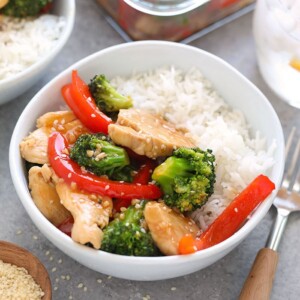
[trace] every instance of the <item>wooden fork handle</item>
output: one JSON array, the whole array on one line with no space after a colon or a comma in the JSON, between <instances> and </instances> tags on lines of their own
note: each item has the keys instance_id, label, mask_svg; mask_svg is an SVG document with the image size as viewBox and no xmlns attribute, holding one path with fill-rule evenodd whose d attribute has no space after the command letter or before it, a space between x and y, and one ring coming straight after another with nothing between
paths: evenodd
<instances>
[{"instance_id":1,"label":"wooden fork handle","mask_svg":"<svg viewBox=\"0 0 300 300\"><path fill-rule=\"evenodd\" d=\"M256 299L265 300L269 300L272 288L273 281L276 270L278 259L278 253L275 251L268 248L262 248L258 253L254 262L251 270L240 293L239 300L258 300Z\"/></svg>"}]
</instances>

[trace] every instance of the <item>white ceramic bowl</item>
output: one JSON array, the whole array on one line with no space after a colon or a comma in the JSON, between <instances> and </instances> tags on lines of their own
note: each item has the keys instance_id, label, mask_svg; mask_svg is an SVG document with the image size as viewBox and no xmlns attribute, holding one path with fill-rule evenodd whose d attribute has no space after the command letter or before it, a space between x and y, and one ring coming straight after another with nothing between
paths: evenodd
<instances>
[{"instance_id":1,"label":"white ceramic bowl","mask_svg":"<svg viewBox=\"0 0 300 300\"><path fill-rule=\"evenodd\" d=\"M73 28L75 17L75 0L71 0L63 1L57 0L53 2L53 8L51 13L56 15L65 17L66 23L65 27L55 47L41 59L32 65L21 72L9 78L0 80L0 105L14 99L15 98L20 95L27 90L32 86L46 73L47 69L50 64L66 43L69 38Z\"/></svg>"},{"instance_id":2,"label":"white ceramic bowl","mask_svg":"<svg viewBox=\"0 0 300 300\"><path fill-rule=\"evenodd\" d=\"M243 227L232 236L220 244L194 254L185 256L146 257L130 257L111 254L93 249L77 244L47 221L33 203L28 188L26 179L27 175L24 168L24 162L19 153L19 142L35 128L35 122L38 117L46 112L58 109L63 102L59 89L70 80L71 69L78 69L80 74L87 82L97 73L105 73L109 78L119 75L130 75L133 69L137 71L143 71L164 65L173 65L186 70L195 67L199 68L207 78L211 80L216 88L232 107L241 109L254 130L259 130L266 138L269 145L276 138L278 146L274 155L276 163L270 171L268 175L278 188L282 177L284 162L284 139L280 122L272 106L261 92L248 80L230 65L219 58L211 54L193 47L176 43L157 41L145 41L124 44L108 48L92 55L78 62L59 75L44 87L31 101L27 106L20 117L13 134L10 147L10 168L13 182L19 197L30 217L43 234L54 244L65 253L86 266L100 272L117 277L134 280L160 280L180 276L194 272L210 265L224 256L239 244L255 227L263 218L272 204L274 193L263 202Z\"/></svg>"}]
</instances>

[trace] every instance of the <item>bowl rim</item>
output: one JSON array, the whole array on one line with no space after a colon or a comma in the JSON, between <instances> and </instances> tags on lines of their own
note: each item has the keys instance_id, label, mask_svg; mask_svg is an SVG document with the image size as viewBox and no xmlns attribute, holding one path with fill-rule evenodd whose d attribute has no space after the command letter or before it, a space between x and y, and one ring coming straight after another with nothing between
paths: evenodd
<instances>
[{"instance_id":1,"label":"bowl rim","mask_svg":"<svg viewBox=\"0 0 300 300\"><path fill-rule=\"evenodd\" d=\"M66 24L58 41L55 45L50 52L34 63L20 72L19 72L14 75L4 79L0 79L0 89L14 84L16 80L20 80L25 79L31 74L37 72L42 65L52 60L60 51L64 46L68 40L72 32L74 26L76 9L75 0L69 0L65 2L68 4L68 10L66 20Z\"/></svg>"},{"instance_id":2,"label":"bowl rim","mask_svg":"<svg viewBox=\"0 0 300 300\"><path fill-rule=\"evenodd\" d=\"M119 264L140 264L147 265L158 264L161 266L171 264L169 263L183 264L204 259L217 254L238 244L251 232L264 217L271 206L281 181L284 167L284 143L277 145L279 153L280 161L276 162L278 170L276 181L276 188L271 194L257 209L261 213L256 213L233 235L222 242L209 248L199 251L191 255L180 255L156 257L142 257L126 256L109 253L99 250L90 248L75 242L49 222L36 207L31 198L26 184L20 184L25 181L21 172L17 177L13 175L13 170L19 169L18 161L22 160L19 153L19 134L22 124L31 110L39 101L40 96L52 85L57 82L73 69L77 68L84 65L89 61L108 52L128 47L141 47L150 45L159 46L163 45L165 46L185 48L191 51L195 51L199 52L203 55L211 57L219 62L238 75L242 81L246 82L251 88L255 90L267 106L273 116L277 126L279 139L284 141L283 133L280 121L273 107L261 91L249 80L242 74L227 62L219 57L206 51L193 46L166 41L135 41L108 47L90 55L78 61L60 73L41 89L32 99L25 108L18 121L15 128L11 139L9 151L9 162L11 175L15 188L20 199L31 218L42 233L52 242L59 239L67 249L73 249L76 253L80 253L91 258L104 259L108 259ZM51 232L54 235L49 238ZM56 247L60 248L56 243Z\"/></svg>"}]
</instances>

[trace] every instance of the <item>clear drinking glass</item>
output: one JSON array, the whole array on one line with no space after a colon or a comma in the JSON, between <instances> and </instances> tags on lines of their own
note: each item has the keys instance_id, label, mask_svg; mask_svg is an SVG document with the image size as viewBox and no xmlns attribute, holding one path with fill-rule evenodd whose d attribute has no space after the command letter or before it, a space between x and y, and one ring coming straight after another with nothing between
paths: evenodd
<instances>
[{"instance_id":1,"label":"clear drinking glass","mask_svg":"<svg viewBox=\"0 0 300 300\"><path fill-rule=\"evenodd\" d=\"M257 0L253 22L253 30L256 46L257 58L260 71L264 79L271 89L281 98L293 106L300 108L300 0Z\"/></svg>"}]
</instances>

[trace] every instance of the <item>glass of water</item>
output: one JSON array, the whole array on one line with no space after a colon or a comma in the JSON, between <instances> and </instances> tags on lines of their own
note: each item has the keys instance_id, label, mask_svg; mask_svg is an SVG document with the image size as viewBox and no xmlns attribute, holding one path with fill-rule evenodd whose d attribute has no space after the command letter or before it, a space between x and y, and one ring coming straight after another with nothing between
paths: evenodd
<instances>
[{"instance_id":1,"label":"glass of water","mask_svg":"<svg viewBox=\"0 0 300 300\"><path fill-rule=\"evenodd\" d=\"M257 58L260 71L264 79L271 89L281 98L293 106L300 108L300 0L257 0L253 22L253 30L256 47Z\"/></svg>"}]
</instances>

